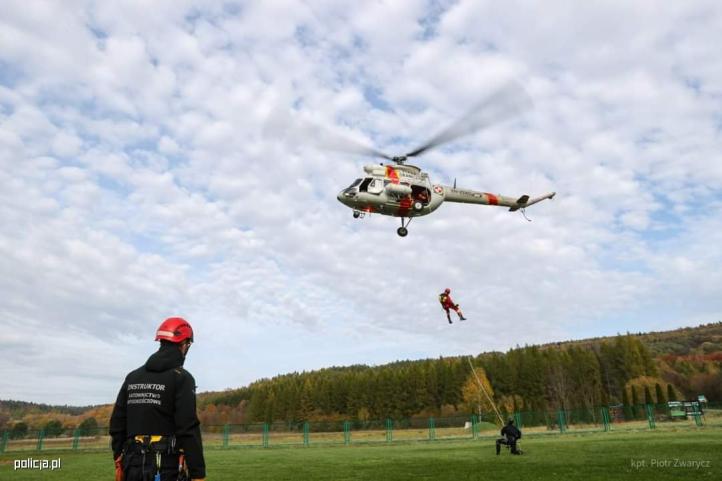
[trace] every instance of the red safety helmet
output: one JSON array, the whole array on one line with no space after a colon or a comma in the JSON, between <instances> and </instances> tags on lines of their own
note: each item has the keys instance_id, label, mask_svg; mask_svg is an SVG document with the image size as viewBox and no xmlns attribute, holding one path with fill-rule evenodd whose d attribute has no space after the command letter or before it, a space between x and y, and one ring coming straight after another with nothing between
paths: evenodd
<instances>
[{"instance_id":1,"label":"red safety helmet","mask_svg":"<svg viewBox=\"0 0 722 481\"><path fill-rule=\"evenodd\" d=\"M451 292L450 288L446 288L444 292L447 294L449 294Z\"/></svg>"},{"instance_id":2,"label":"red safety helmet","mask_svg":"<svg viewBox=\"0 0 722 481\"><path fill-rule=\"evenodd\" d=\"M158 328L155 339L157 341L163 340L175 343L180 343L187 339L193 342L193 338L194 336L192 327L186 320L180 317L169 317Z\"/></svg>"}]
</instances>

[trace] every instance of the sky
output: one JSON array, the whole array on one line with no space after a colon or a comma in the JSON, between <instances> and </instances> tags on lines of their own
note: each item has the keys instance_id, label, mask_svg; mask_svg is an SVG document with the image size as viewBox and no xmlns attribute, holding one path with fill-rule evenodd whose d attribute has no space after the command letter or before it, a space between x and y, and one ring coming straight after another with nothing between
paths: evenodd
<instances>
[{"instance_id":1,"label":"sky","mask_svg":"<svg viewBox=\"0 0 722 481\"><path fill-rule=\"evenodd\" d=\"M10 0L0 12L0 399L79 405L112 403L126 373L140 366L155 349L154 332L165 317L182 315L193 325L196 339L185 364L203 391L240 387L258 379L295 371L505 350L521 345L695 325L722 320L722 10L720 2L592 1L336 1L200 2L162 0L29 2ZM406 239L396 235L399 219L374 214L358 220L335 197L377 159L320 148L318 139L332 132L396 156L419 146L501 86L519 84L531 101L529 110L429 152L414 161L436 182L516 197L557 191L556 198L528 208L529 221L503 208L450 203L411 223ZM438 293L448 286L469 320L449 325L438 303Z\"/></svg>"}]
</instances>

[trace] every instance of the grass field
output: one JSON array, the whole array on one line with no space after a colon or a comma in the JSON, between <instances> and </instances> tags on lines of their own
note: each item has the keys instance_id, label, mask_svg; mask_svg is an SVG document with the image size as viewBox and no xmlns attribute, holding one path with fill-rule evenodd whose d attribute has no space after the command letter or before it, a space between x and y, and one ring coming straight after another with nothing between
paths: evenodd
<instances>
[{"instance_id":1,"label":"grass field","mask_svg":"<svg viewBox=\"0 0 722 481\"><path fill-rule=\"evenodd\" d=\"M206 449L209 481L262 480L314 480L329 481L352 480L482 480L507 479L530 480L639 480L722 479L722 429L705 427L698 429L527 436L522 443L524 456L511 456L505 449L498 458L494 453L493 438L460 441L404 442L388 444L345 446ZM106 451L59 451L19 452L0 455L0 480L53 480L64 481L113 479L113 467L110 454ZM62 467L57 471L14 470L14 459L61 459ZM684 461L687 466L675 466L675 460ZM699 462L696 466L688 466L692 462Z\"/></svg>"},{"instance_id":2,"label":"grass field","mask_svg":"<svg viewBox=\"0 0 722 481\"><path fill-rule=\"evenodd\" d=\"M401 442L389 444L342 446L206 449L209 481L262 480L480 480L506 479L531 480L610 480L632 479L637 480L722 479L722 430L718 428L676 430L546 435L531 435L523 439L524 456L511 456L505 449L498 458L494 453L493 438L459 441ZM86 451L48 450L41 453L19 452L0 455L0 480L43 480L64 481L113 479L113 466L109 451ZM56 471L14 470L14 460L29 458L38 459L61 459L61 469ZM690 467L674 466L676 460L703 463Z\"/></svg>"}]
</instances>

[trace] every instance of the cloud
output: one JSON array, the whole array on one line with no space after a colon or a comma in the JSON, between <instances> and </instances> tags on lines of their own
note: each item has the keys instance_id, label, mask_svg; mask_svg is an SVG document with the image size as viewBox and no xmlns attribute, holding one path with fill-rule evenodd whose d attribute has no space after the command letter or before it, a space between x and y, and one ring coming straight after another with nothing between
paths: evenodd
<instances>
[{"instance_id":1,"label":"cloud","mask_svg":"<svg viewBox=\"0 0 722 481\"><path fill-rule=\"evenodd\" d=\"M75 404L113 401L120 379L151 353L154 328L167 315L186 315L199 337L188 362L202 389L222 389L286 371L506 349L514 345L720 320L719 209L722 181L719 98L722 73L714 41L722 27L722 13L714 1L661 8L649 2L586 5L466 2L432 5L420 2L341 6L332 2L241 5L220 3L157 2L153 8L133 1L118 3L7 5L0 17L0 269L0 344L9 355L0 363L7 398ZM494 89L510 81L521 83L535 108L428 153L418 161L435 181L513 196L558 191L556 199L528 209L532 223L503 209L448 204L429 217L413 220L407 239L395 236L398 220L375 215L357 221L334 197L375 160L317 148L327 131L344 135L391 154L409 152L464 115ZM448 285L470 321L448 326L435 298ZM45 386L27 382L30 377L55 379Z\"/></svg>"}]
</instances>

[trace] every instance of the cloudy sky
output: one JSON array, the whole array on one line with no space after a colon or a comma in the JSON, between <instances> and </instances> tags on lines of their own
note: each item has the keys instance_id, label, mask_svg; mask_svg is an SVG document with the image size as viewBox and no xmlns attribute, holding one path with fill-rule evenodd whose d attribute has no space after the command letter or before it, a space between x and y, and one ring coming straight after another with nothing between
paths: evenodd
<instances>
[{"instance_id":1,"label":"cloudy sky","mask_svg":"<svg viewBox=\"0 0 722 481\"><path fill-rule=\"evenodd\" d=\"M3 2L0 21L0 399L77 404L112 402L125 373L139 366L154 349L154 330L166 316L183 315L193 324L197 337L186 364L202 391L238 387L262 377L322 367L476 353L532 343L678 327L722 320L722 59L722 6L714 0L685 2L623 1L584 2L382 1L156 2ZM523 86L534 106L522 114L433 151L417 160L434 181L512 196L558 191L557 198L528 209L532 222L501 208L446 203L431 216L414 220L407 238L397 237L398 219L374 215L357 221L335 196L375 160L318 148L322 132L339 133L395 155L410 150L459 117L495 89L511 81ZM470 320L448 326L436 296L448 286Z\"/></svg>"}]
</instances>

